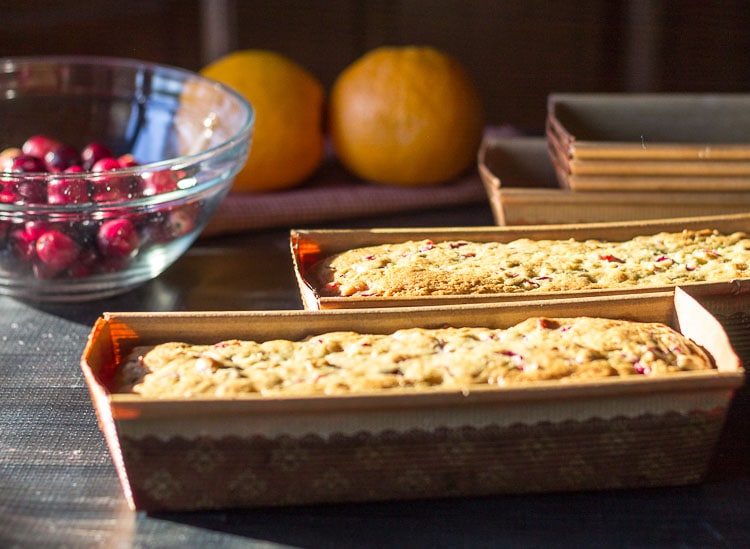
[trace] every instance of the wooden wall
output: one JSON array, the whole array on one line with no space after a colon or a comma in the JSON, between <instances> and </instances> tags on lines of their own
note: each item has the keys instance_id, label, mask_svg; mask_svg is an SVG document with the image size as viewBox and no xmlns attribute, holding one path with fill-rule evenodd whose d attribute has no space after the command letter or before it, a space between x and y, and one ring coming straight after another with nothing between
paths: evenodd
<instances>
[{"instance_id":1,"label":"wooden wall","mask_svg":"<svg viewBox=\"0 0 750 549\"><path fill-rule=\"evenodd\" d=\"M0 0L0 56L75 53L137 57L196 69L227 50L238 48L268 48L283 52L306 66L328 86L345 66L371 48L384 44L433 44L461 58L479 85L491 124L509 123L533 133L542 131L546 96L553 91L750 91L750 2L739 0L241 0Z\"/></svg>"}]
</instances>

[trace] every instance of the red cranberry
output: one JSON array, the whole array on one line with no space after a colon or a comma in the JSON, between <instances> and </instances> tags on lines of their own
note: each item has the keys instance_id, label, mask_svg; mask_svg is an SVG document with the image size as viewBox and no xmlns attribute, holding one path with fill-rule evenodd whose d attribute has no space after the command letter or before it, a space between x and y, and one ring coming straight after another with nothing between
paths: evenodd
<instances>
[{"instance_id":1,"label":"red cranberry","mask_svg":"<svg viewBox=\"0 0 750 549\"><path fill-rule=\"evenodd\" d=\"M71 267L67 269L66 274L71 278L86 278L94 274L94 270L92 266L83 263L75 262Z\"/></svg>"},{"instance_id":2,"label":"red cranberry","mask_svg":"<svg viewBox=\"0 0 750 549\"><path fill-rule=\"evenodd\" d=\"M35 203L72 204L96 200L121 200L132 196L143 187L153 194L171 191L177 188L181 174L165 171L150 175L143 180L138 175L117 173L112 171L140 165L130 153L114 158L108 147L100 143L91 143L80 153L73 147L43 135L37 135L28 139L20 149L10 148L0 151L0 171L9 172L0 176L0 203L27 204ZM1 268L7 270L9 265L42 279L60 276L81 277L124 269L142 244L138 227L142 222L130 217L116 217L105 221L55 222L30 221L23 224L0 222L0 252L4 257ZM159 230L173 237L189 232L196 225L193 210L173 210L159 225ZM63 174L80 174L87 171L94 172L83 176L67 176ZM113 212L106 217L118 214Z\"/></svg>"},{"instance_id":3,"label":"red cranberry","mask_svg":"<svg viewBox=\"0 0 750 549\"><path fill-rule=\"evenodd\" d=\"M44 160L47 170L51 172L62 172L72 166L81 165L81 160L80 155L77 149L67 144L61 144L50 150L44 157Z\"/></svg>"},{"instance_id":4,"label":"red cranberry","mask_svg":"<svg viewBox=\"0 0 750 549\"><path fill-rule=\"evenodd\" d=\"M15 157L11 162L11 166L10 171L13 172L25 173L44 172L46 171L46 166L40 156L39 157L27 154L22 154Z\"/></svg>"},{"instance_id":5,"label":"red cranberry","mask_svg":"<svg viewBox=\"0 0 750 549\"><path fill-rule=\"evenodd\" d=\"M0 192L0 202L4 203L27 204L38 204L46 202L46 185L44 179L38 175L30 174L21 178L5 178L2 183L3 188Z\"/></svg>"},{"instance_id":6,"label":"red cranberry","mask_svg":"<svg viewBox=\"0 0 750 549\"><path fill-rule=\"evenodd\" d=\"M97 264L99 260L99 256L97 252L90 248L82 249L74 263L68 268L67 273L70 277L77 278L85 278L95 273Z\"/></svg>"},{"instance_id":7,"label":"red cranberry","mask_svg":"<svg viewBox=\"0 0 750 549\"><path fill-rule=\"evenodd\" d=\"M83 168L90 171L98 161L104 158L109 158L113 157L112 151L104 144L97 142L92 142L84 147L81 152L81 157Z\"/></svg>"},{"instance_id":8,"label":"red cranberry","mask_svg":"<svg viewBox=\"0 0 750 549\"><path fill-rule=\"evenodd\" d=\"M26 234L30 239L35 241L43 234L48 231L54 227L48 222L44 221L32 220L34 221L28 221L24 223L24 230Z\"/></svg>"},{"instance_id":9,"label":"red cranberry","mask_svg":"<svg viewBox=\"0 0 750 549\"><path fill-rule=\"evenodd\" d=\"M22 151L28 155L34 156L42 160L50 150L60 145L60 142L46 135L35 135L28 138L22 145Z\"/></svg>"},{"instance_id":10,"label":"red cranberry","mask_svg":"<svg viewBox=\"0 0 750 549\"><path fill-rule=\"evenodd\" d=\"M106 177L99 177L91 180L92 186L91 199L96 202L114 202L126 200L132 196L132 178L125 176L108 176Z\"/></svg>"},{"instance_id":11,"label":"red cranberry","mask_svg":"<svg viewBox=\"0 0 750 549\"><path fill-rule=\"evenodd\" d=\"M129 255L137 250L139 243L139 237L135 226L129 219L115 219L104 222L99 228L97 236L97 242L99 249L104 256L113 257L124 257Z\"/></svg>"},{"instance_id":12,"label":"red cranberry","mask_svg":"<svg viewBox=\"0 0 750 549\"><path fill-rule=\"evenodd\" d=\"M92 195L92 200L99 202L124 200L128 198L131 192L132 184L132 178L129 176L111 175L96 175L91 181L93 186ZM99 160L93 166L91 171L99 174L120 169L120 165L116 158L108 157Z\"/></svg>"},{"instance_id":13,"label":"red cranberry","mask_svg":"<svg viewBox=\"0 0 750 549\"><path fill-rule=\"evenodd\" d=\"M119 257L110 256L110 257L101 258L97 265L97 272L104 273L115 273L124 270L128 264L128 257L123 256Z\"/></svg>"},{"instance_id":14,"label":"red cranberry","mask_svg":"<svg viewBox=\"0 0 750 549\"><path fill-rule=\"evenodd\" d=\"M128 153L121 156L117 158L117 160L121 168L126 168L138 166L139 164L133 155Z\"/></svg>"},{"instance_id":15,"label":"red cranberry","mask_svg":"<svg viewBox=\"0 0 750 549\"><path fill-rule=\"evenodd\" d=\"M142 176L141 187L141 193L145 196L151 196L175 190L178 188L178 175L168 170L144 173Z\"/></svg>"},{"instance_id":16,"label":"red cranberry","mask_svg":"<svg viewBox=\"0 0 750 549\"><path fill-rule=\"evenodd\" d=\"M5 178L0 181L0 204L13 204L19 200L19 195L18 197L16 182L9 178Z\"/></svg>"},{"instance_id":17,"label":"red cranberry","mask_svg":"<svg viewBox=\"0 0 750 549\"><path fill-rule=\"evenodd\" d=\"M173 210L168 213L165 223L165 232L168 236L173 238L185 235L192 231L195 227L198 213L197 208L193 205L187 205Z\"/></svg>"},{"instance_id":18,"label":"red cranberry","mask_svg":"<svg viewBox=\"0 0 750 549\"><path fill-rule=\"evenodd\" d=\"M91 168L91 172L101 172L117 170L122 167L117 159L110 156L110 157L101 158L94 163Z\"/></svg>"},{"instance_id":19,"label":"red cranberry","mask_svg":"<svg viewBox=\"0 0 750 549\"><path fill-rule=\"evenodd\" d=\"M87 179L80 178L56 178L48 182L47 187L47 201L51 204L75 204L87 202L89 199L88 191L89 191ZM66 173L82 173L84 169L79 166L72 166L64 171Z\"/></svg>"},{"instance_id":20,"label":"red cranberry","mask_svg":"<svg viewBox=\"0 0 750 549\"><path fill-rule=\"evenodd\" d=\"M43 181L31 175L30 176L21 178L6 178L3 182L3 196L0 200L5 203L42 203L46 201L45 192ZM26 173L31 174L39 172L46 172L46 167L41 159L27 154L22 154L15 157L11 162L10 171L16 173Z\"/></svg>"},{"instance_id":21,"label":"red cranberry","mask_svg":"<svg viewBox=\"0 0 750 549\"><path fill-rule=\"evenodd\" d=\"M33 259L35 252L35 241L26 230L12 230L9 235L9 248L13 251L13 255L25 261L30 261Z\"/></svg>"},{"instance_id":22,"label":"red cranberry","mask_svg":"<svg viewBox=\"0 0 750 549\"><path fill-rule=\"evenodd\" d=\"M55 230L51 230L42 234L36 241L36 251L37 255L42 262L53 269L60 270L66 269L75 261L79 254L79 249L77 243L65 233Z\"/></svg>"}]
</instances>

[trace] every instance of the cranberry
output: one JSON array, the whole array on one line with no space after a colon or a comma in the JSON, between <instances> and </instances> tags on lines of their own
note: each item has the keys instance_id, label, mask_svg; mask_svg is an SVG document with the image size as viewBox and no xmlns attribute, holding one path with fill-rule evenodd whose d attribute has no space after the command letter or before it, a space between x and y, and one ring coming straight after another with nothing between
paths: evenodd
<instances>
[{"instance_id":1,"label":"cranberry","mask_svg":"<svg viewBox=\"0 0 750 549\"><path fill-rule=\"evenodd\" d=\"M121 168L119 161L115 158L111 157L107 157L99 159L95 162L91 168L91 172L100 172L117 170Z\"/></svg>"},{"instance_id":2,"label":"cranberry","mask_svg":"<svg viewBox=\"0 0 750 549\"><path fill-rule=\"evenodd\" d=\"M92 142L84 147L81 152L81 158L84 169L91 170L96 163L101 159L113 157L113 153L107 146L97 142Z\"/></svg>"},{"instance_id":3,"label":"cranberry","mask_svg":"<svg viewBox=\"0 0 750 549\"><path fill-rule=\"evenodd\" d=\"M28 155L34 156L42 160L50 150L60 145L60 142L46 135L35 135L28 138L22 145L22 151Z\"/></svg>"},{"instance_id":4,"label":"cranberry","mask_svg":"<svg viewBox=\"0 0 750 549\"><path fill-rule=\"evenodd\" d=\"M142 176L141 189L141 193L145 196L151 196L175 190L178 188L178 175L168 170L144 173Z\"/></svg>"},{"instance_id":5,"label":"cranberry","mask_svg":"<svg viewBox=\"0 0 750 549\"><path fill-rule=\"evenodd\" d=\"M25 261L30 261L33 259L35 252L35 241L27 231L18 229L10 232L9 237L9 247L12 251L15 257L19 258Z\"/></svg>"},{"instance_id":6,"label":"cranberry","mask_svg":"<svg viewBox=\"0 0 750 549\"><path fill-rule=\"evenodd\" d=\"M126 168L138 166L139 164L133 155L128 153L121 156L117 158L117 160L121 168Z\"/></svg>"},{"instance_id":7,"label":"cranberry","mask_svg":"<svg viewBox=\"0 0 750 549\"><path fill-rule=\"evenodd\" d=\"M625 260L610 254L600 254L598 258L604 261L618 263L625 263Z\"/></svg>"},{"instance_id":8,"label":"cranberry","mask_svg":"<svg viewBox=\"0 0 750 549\"><path fill-rule=\"evenodd\" d=\"M61 144L48 151L44 158L46 167L49 172L63 172L69 167L81 164L81 159L78 149L66 144Z\"/></svg>"},{"instance_id":9,"label":"cranberry","mask_svg":"<svg viewBox=\"0 0 750 549\"><path fill-rule=\"evenodd\" d=\"M18 201L19 197L17 191L16 182L8 178L3 178L5 179L0 180L0 204L12 204Z\"/></svg>"},{"instance_id":10,"label":"cranberry","mask_svg":"<svg viewBox=\"0 0 750 549\"><path fill-rule=\"evenodd\" d=\"M46 166L40 156L39 157L27 154L22 154L15 157L11 162L11 166L9 171L14 172L27 173L42 172L46 172Z\"/></svg>"},{"instance_id":11,"label":"cranberry","mask_svg":"<svg viewBox=\"0 0 750 549\"><path fill-rule=\"evenodd\" d=\"M94 270L92 266L84 263L76 262L66 271L67 275L72 278L86 278L94 274Z\"/></svg>"},{"instance_id":12,"label":"cranberry","mask_svg":"<svg viewBox=\"0 0 750 549\"><path fill-rule=\"evenodd\" d=\"M3 192L5 195L1 200L5 203L41 203L45 201L45 191L42 180L31 177L20 179L5 178L3 181ZM16 173L31 173L44 172L46 168L42 160L34 156L26 154L22 154L15 157L11 162L10 171Z\"/></svg>"},{"instance_id":13,"label":"cranberry","mask_svg":"<svg viewBox=\"0 0 750 549\"><path fill-rule=\"evenodd\" d=\"M100 177L91 180L92 188L91 199L96 202L114 202L124 200L131 197L132 179L124 176L112 176L110 177Z\"/></svg>"},{"instance_id":14,"label":"cranberry","mask_svg":"<svg viewBox=\"0 0 750 549\"><path fill-rule=\"evenodd\" d=\"M111 257L100 258L100 259L97 265L97 272L102 273L115 273L124 270L128 264L128 257L119 257L109 256Z\"/></svg>"},{"instance_id":15,"label":"cranberry","mask_svg":"<svg viewBox=\"0 0 750 549\"><path fill-rule=\"evenodd\" d=\"M40 180L26 180L19 182L18 187L19 193L27 204L42 204L46 202L46 185Z\"/></svg>"},{"instance_id":16,"label":"cranberry","mask_svg":"<svg viewBox=\"0 0 750 549\"><path fill-rule=\"evenodd\" d=\"M75 262L68 268L67 273L70 277L77 278L85 278L95 273L97 264L99 260L99 254L93 249L87 248L81 250Z\"/></svg>"},{"instance_id":17,"label":"cranberry","mask_svg":"<svg viewBox=\"0 0 750 549\"><path fill-rule=\"evenodd\" d=\"M68 276L77 278L126 269L130 258L144 243L140 231L158 230L164 239L186 234L194 229L200 209L180 208L159 216L159 221L149 222L152 213L141 219L106 210L95 220L76 220L66 217L65 221L48 222L35 220L22 223L0 222L0 268L5 272L32 274L40 279ZM20 148L10 148L0 151L0 171L7 172L0 175L0 203L25 204L39 203L56 205L75 204L91 201L116 201L131 197L140 190L149 195L175 190L184 174L167 170L150 174L143 178L135 174L116 171L140 165L131 153L114 157L110 149L101 143L90 143L82 151L44 135L30 137Z\"/></svg>"},{"instance_id":18,"label":"cranberry","mask_svg":"<svg viewBox=\"0 0 750 549\"><path fill-rule=\"evenodd\" d=\"M33 221L27 221L24 225L24 230L30 239L35 241L43 234L53 228L49 222L43 221L31 220Z\"/></svg>"},{"instance_id":19,"label":"cranberry","mask_svg":"<svg viewBox=\"0 0 750 549\"><path fill-rule=\"evenodd\" d=\"M110 201L116 201L128 198L131 192L132 182L132 177L128 176L114 175L98 175L92 178L93 189L92 192L92 200L99 202ZM93 166L91 171L98 174L120 169L120 165L116 158L108 157L99 160Z\"/></svg>"},{"instance_id":20,"label":"cranberry","mask_svg":"<svg viewBox=\"0 0 750 549\"><path fill-rule=\"evenodd\" d=\"M75 204L87 202L89 200L88 187L88 180L80 178L56 178L48 182L47 187L47 200L49 204ZM72 166L64 171L67 173L82 173L84 169L79 166Z\"/></svg>"},{"instance_id":21,"label":"cranberry","mask_svg":"<svg viewBox=\"0 0 750 549\"><path fill-rule=\"evenodd\" d=\"M173 210L168 213L165 223L165 232L168 237L174 238L187 234L195 228L197 217L197 208L193 207L195 205L188 205Z\"/></svg>"},{"instance_id":22,"label":"cranberry","mask_svg":"<svg viewBox=\"0 0 750 549\"><path fill-rule=\"evenodd\" d=\"M128 256L137 250L139 243L139 237L135 226L129 219L115 219L104 222L99 228L97 236L97 242L99 249L104 256L113 257L123 257Z\"/></svg>"},{"instance_id":23,"label":"cranberry","mask_svg":"<svg viewBox=\"0 0 750 549\"><path fill-rule=\"evenodd\" d=\"M68 233L72 236L85 247L95 249L96 245L97 235L101 221L84 220L78 223L73 224L69 226Z\"/></svg>"},{"instance_id":24,"label":"cranberry","mask_svg":"<svg viewBox=\"0 0 750 549\"><path fill-rule=\"evenodd\" d=\"M44 233L37 239L35 247L37 255L42 262L52 268L58 270L62 270L68 267L75 261L79 254L79 248L76 242L68 235L58 230L51 230Z\"/></svg>"},{"instance_id":25,"label":"cranberry","mask_svg":"<svg viewBox=\"0 0 750 549\"><path fill-rule=\"evenodd\" d=\"M42 203L46 202L46 188L43 179L38 176L30 175L21 179L12 178L7 178L2 181L3 188L0 192L0 202L5 203L27 204L34 203Z\"/></svg>"}]
</instances>

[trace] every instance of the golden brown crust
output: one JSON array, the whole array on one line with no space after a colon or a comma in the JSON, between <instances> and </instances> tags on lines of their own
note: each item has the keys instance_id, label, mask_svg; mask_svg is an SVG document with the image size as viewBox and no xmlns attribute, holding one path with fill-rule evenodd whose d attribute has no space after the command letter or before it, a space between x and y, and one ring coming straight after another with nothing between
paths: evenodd
<instances>
[{"instance_id":1,"label":"golden brown crust","mask_svg":"<svg viewBox=\"0 0 750 549\"><path fill-rule=\"evenodd\" d=\"M519 239L508 243L456 241L435 242L426 240L380 245L349 250L321 260L311 269L310 276L319 294L324 297L375 296L387 297L400 296L457 295L562 291L678 285L693 282L726 281L750 276L750 237L745 233L722 234L717 231L706 229L640 236L623 242Z\"/></svg>"},{"instance_id":2,"label":"golden brown crust","mask_svg":"<svg viewBox=\"0 0 750 549\"><path fill-rule=\"evenodd\" d=\"M712 368L711 360L699 346L666 325L587 317L552 319L537 316L505 330L484 328L405 329L385 335L333 332L312 336L302 341L277 340L262 342L231 340L209 345L195 345L173 342L136 350L118 372L115 392L132 392L153 398L204 396L234 397L244 395L296 395L362 393L400 388L419 391L432 389L465 390L479 386L501 386L548 380L572 381L590 378L639 375L656 376L677 372Z\"/></svg>"}]
</instances>

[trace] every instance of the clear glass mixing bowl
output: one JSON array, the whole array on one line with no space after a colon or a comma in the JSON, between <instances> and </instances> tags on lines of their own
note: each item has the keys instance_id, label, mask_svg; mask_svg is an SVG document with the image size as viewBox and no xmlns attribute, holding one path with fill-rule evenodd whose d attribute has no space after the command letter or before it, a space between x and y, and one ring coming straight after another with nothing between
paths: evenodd
<instances>
[{"instance_id":1,"label":"clear glass mixing bowl","mask_svg":"<svg viewBox=\"0 0 750 549\"><path fill-rule=\"evenodd\" d=\"M131 154L138 164L105 172L53 173L46 171L17 172L0 165L0 293L20 298L49 301L89 300L122 293L159 275L193 243L216 210L248 156L254 127L254 110L243 97L219 83L186 70L135 60L77 56L0 58L0 150L19 148L31 136L45 135L80 150L92 142L105 145L117 156ZM83 198L70 199L69 189L82 189Z\"/></svg>"}]
</instances>

